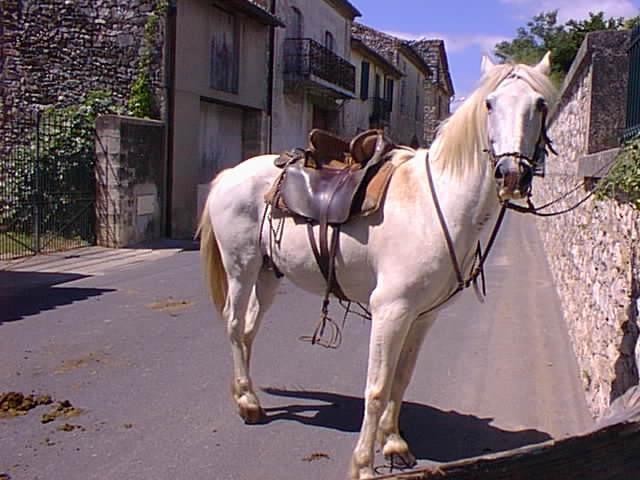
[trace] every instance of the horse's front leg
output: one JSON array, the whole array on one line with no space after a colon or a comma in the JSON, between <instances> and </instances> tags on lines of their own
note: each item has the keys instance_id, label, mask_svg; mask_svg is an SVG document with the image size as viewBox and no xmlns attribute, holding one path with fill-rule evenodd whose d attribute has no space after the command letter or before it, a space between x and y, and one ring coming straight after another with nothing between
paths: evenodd
<instances>
[{"instance_id":1,"label":"horse's front leg","mask_svg":"<svg viewBox=\"0 0 640 480\"><path fill-rule=\"evenodd\" d=\"M427 332L435 320L436 314L427 314L419 317L411 325L400 354L393 380L390 397L379 424L378 437L384 456L392 462L394 466L403 467L413 467L416 463L415 457L411 452L405 439L401 436L399 428L399 416L405 391L408 386L413 374L420 349Z\"/></svg>"},{"instance_id":2,"label":"horse's front leg","mask_svg":"<svg viewBox=\"0 0 640 480\"><path fill-rule=\"evenodd\" d=\"M369 349L368 370L365 394L365 406L364 417L359 437L352 457L351 468L351 478L356 479L364 479L373 477L374 446L379 422L390 396L392 381L400 353L410 326L410 319L405 302L398 300L380 304L372 298L371 304L372 318L372 328Z\"/></svg>"}]
</instances>

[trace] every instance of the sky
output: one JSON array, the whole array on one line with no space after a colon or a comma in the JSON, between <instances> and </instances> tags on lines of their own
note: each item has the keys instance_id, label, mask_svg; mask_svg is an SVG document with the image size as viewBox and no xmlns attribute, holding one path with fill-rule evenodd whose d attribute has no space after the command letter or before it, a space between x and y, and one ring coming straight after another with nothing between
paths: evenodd
<instances>
[{"instance_id":1,"label":"sky","mask_svg":"<svg viewBox=\"0 0 640 480\"><path fill-rule=\"evenodd\" d=\"M517 28L526 25L527 21L540 12L558 9L560 21L587 18L589 12L604 11L607 17L614 16L630 17L640 14L640 0L349 0L363 15L356 20L377 29L405 39L430 38L444 39L457 101L473 91L479 78L482 54L491 54L496 43L515 37Z\"/></svg>"}]
</instances>

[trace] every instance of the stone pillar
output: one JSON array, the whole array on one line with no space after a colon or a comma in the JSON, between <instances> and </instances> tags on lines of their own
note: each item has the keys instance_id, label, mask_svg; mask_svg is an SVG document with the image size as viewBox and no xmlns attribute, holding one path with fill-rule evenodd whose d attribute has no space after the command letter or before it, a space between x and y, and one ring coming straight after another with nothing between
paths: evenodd
<instances>
[{"instance_id":1,"label":"stone pillar","mask_svg":"<svg viewBox=\"0 0 640 480\"><path fill-rule=\"evenodd\" d=\"M110 247L123 247L160 238L164 230L166 163L164 139L165 132L163 122L115 115L103 115L96 120L96 236L98 245Z\"/></svg>"}]
</instances>

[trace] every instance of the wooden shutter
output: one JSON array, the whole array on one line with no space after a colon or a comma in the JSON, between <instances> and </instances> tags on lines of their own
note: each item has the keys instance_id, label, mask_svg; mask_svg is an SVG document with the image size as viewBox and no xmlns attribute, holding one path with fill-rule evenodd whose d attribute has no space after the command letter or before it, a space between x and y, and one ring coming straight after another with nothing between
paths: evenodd
<instances>
[{"instance_id":1,"label":"wooden shutter","mask_svg":"<svg viewBox=\"0 0 640 480\"><path fill-rule=\"evenodd\" d=\"M361 61L361 68L360 91L360 100L367 100L369 97L369 85L370 65L367 61Z\"/></svg>"}]
</instances>

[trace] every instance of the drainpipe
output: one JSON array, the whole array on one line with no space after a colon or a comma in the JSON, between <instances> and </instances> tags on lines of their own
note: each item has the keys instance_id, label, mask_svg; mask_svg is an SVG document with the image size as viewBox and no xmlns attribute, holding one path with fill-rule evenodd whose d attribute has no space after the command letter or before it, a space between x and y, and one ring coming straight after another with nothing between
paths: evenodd
<instances>
[{"instance_id":1,"label":"drainpipe","mask_svg":"<svg viewBox=\"0 0 640 480\"><path fill-rule=\"evenodd\" d=\"M172 234L172 204L173 184L174 162L174 125L175 103L175 60L176 38L176 20L177 0L171 0L168 7L166 19L166 33L167 37L166 42L167 54L165 80L167 101L166 124L167 141L166 142L167 147L166 181L165 186L166 196L165 203L166 207L165 216L165 236L170 238Z\"/></svg>"},{"instance_id":2,"label":"drainpipe","mask_svg":"<svg viewBox=\"0 0 640 480\"><path fill-rule=\"evenodd\" d=\"M270 26L269 35L269 66L267 86L267 114L269 118L269 124L268 139L267 152L272 152L273 130L273 94L275 86L275 74L274 74L276 62L275 55L275 26ZM276 0L271 0L270 13L275 16L277 11L276 6Z\"/></svg>"}]
</instances>

